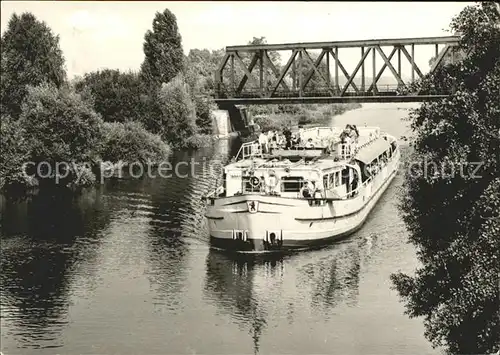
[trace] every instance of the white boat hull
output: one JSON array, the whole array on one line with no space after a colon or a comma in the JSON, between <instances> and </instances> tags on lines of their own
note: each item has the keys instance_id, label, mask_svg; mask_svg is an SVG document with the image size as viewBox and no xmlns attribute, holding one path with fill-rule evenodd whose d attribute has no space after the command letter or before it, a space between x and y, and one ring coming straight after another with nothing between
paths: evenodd
<instances>
[{"instance_id":1,"label":"white boat hull","mask_svg":"<svg viewBox=\"0 0 500 355\"><path fill-rule=\"evenodd\" d=\"M399 161L399 153L389 162L373 180L360 188L357 196L348 199L322 201L321 205L315 205L317 201L298 198L289 198L257 194L249 194L236 196L216 198L207 207L206 215L210 233L211 245L216 248L240 252L260 252L310 248L324 245L334 240L347 236L361 227L369 214L392 181L397 173Z\"/></svg>"}]
</instances>

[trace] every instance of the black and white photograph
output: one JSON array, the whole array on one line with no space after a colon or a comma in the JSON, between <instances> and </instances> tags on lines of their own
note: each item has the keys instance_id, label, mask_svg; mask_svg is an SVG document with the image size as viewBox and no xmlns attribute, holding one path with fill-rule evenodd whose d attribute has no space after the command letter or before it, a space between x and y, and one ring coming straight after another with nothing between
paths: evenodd
<instances>
[{"instance_id":1,"label":"black and white photograph","mask_svg":"<svg viewBox=\"0 0 500 355\"><path fill-rule=\"evenodd\" d=\"M0 355L460 355L500 355L500 2L200 1L1 1L0 180Z\"/></svg>"}]
</instances>

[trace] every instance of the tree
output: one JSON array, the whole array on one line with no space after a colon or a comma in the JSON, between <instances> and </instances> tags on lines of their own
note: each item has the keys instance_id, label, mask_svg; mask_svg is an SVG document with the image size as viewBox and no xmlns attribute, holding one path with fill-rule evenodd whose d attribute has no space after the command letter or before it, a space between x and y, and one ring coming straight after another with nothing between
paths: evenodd
<instances>
[{"instance_id":1,"label":"tree","mask_svg":"<svg viewBox=\"0 0 500 355\"><path fill-rule=\"evenodd\" d=\"M310 79L304 91L309 92L321 91L326 92L328 88L327 84L314 70ZM305 79L313 69L313 65L306 59L306 55L304 53L302 63L302 68L300 71L297 64L297 70L295 79L296 81L296 91L299 87L299 73L302 73L302 80L305 81ZM329 78L328 77L328 73L325 56L322 60L316 69L322 74L325 79ZM286 76L287 82L291 85L293 85L293 72L290 68ZM315 62L319 56L318 54L308 52L311 58L312 62ZM330 84L333 89L334 86L334 81L330 73ZM298 64L298 54L296 58Z\"/></svg>"},{"instance_id":2,"label":"tree","mask_svg":"<svg viewBox=\"0 0 500 355\"><path fill-rule=\"evenodd\" d=\"M190 89L191 96L195 106L196 116L196 124L201 134L212 134L212 121L213 123L212 111L216 108L214 100L211 96L215 88L214 74L219 65L224 55L224 49L211 51L205 49L201 50L197 49L193 49L189 53L186 59L186 81Z\"/></svg>"},{"instance_id":3,"label":"tree","mask_svg":"<svg viewBox=\"0 0 500 355\"><path fill-rule=\"evenodd\" d=\"M0 136L2 144L2 152L0 155L0 190L14 186L24 186L28 183L26 174L23 174L22 168L24 163L29 160L29 150L23 130L18 120L14 120L7 116L2 115L0 127Z\"/></svg>"},{"instance_id":4,"label":"tree","mask_svg":"<svg viewBox=\"0 0 500 355\"><path fill-rule=\"evenodd\" d=\"M192 49L186 58L185 63L185 78L190 88L194 92L202 92L206 94L211 94L215 88L214 75L216 70L220 64L225 53L224 49L210 51L206 49Z\"/></svg>"},{"instance_id":5,"label":"tree","mask_svg":"<svg viewBox=\"0 0 500 355\"><path fill-rule=\"evenodd\" d=\"M417 86L422 93L454 87L455 91L450 97L437 102L427 102L411 113L410 117L415 136L411 170L407 169L405 180L405 193L401 202L402 215L410 233L410 240L418 249L418 256L422 264L413 277L399 273L391 276L397 289L406 302L407 313L412 317L424 316L426 329L425 336L436 346L444 345L452 353L468 354L491 353L500 350L500 125L500 16L492 3L482 3L476 6L467 6L452 20L451 29L461 34L460 50L468 54L462 61L451 63L437 70L435 75L426 77Z\"/></svg>"},{"instance_id":6,"label":"tree","mask_svg":"<svg viewBox=\"0 0 500 355\"><path fill-rule=\"evenodd\" d=\"M145 41L143 47L145 58L141 66L141 75L145 81L158 87L163 83L168 83L183 70L184 58L181 36L178 31L177 21L175 16L170 10L166 9L161 13L157 12L153 21L153 30L148 30L145 35Z\"/></svg>"},{"instance_id":7,"label":"tree","mask_svg":"<svg viewBox=\"0 0 500 355\"><path fill-rule=\"evenodd\" d=\"M183 147L187 140L197 132L196 123L195 107L190 96L188 87L184 80L182 73L167 84L163 84L158 96L158 100L161 112L161 118L150 123L149 128L154 134L160 134L162 138L176 147Z\"/></svg>"},{"instance_id":8,"label":"tree","mask_svg":"<svg viewBox=\"0 0 500 355\"><path fill-rule=\"evenodd\" d=\"M251 73L251 78L248 78L244 89L256 89L260 87L260 71L259 67L260 59L258 61L252 69ZM264 87L269 91L277 81L274 71L270 67L267 61L263 71L265 80ZM279 71L281 70L281 55L276 51L267 51L268 56L275 68ZM246 73L236 59L235 62L235 90ZM252 52L248 53L243 52L241 55L242 61L248 70L253 58L256 53ZM253 39L247 43L250 45L264 45L268 43L265 37L253 37ZM230 70L225 70L224 81L229 88L231 88ZM231 68L228 63L225 68Z\"/></svg>"},{"instance_id":9,"label":"tree","mask_svg":"<svg viewBox=\"0 0 500 355\"><path fill-rule=\"evenodd\" d=\"M88 73L80 80L76 82L75 89L80 93L85 94L84 90L88 90L92 95L94 103L94 109L103 117L104 121L113 122L142 121L142 117L148 114L146 107L145 101L148 94L145 86L140 79L138 74L131 72L123 73L118 70L104 69L105 70Z\"/></svg>"},{"instance_id":10,"label":"tree","mask_svg":"<svg viewBox=\"0 0 500 355\"><path fill-rule=\"evenodd\" d=\"M102 120L92 107L77 94L66 87L59 89L47 83L37 87L28 87L28 93L23 105L20 117L20 126L24 131L26 141L30 151L30 161L36 165L46 161L53 170L56 163L88 163L96 159L95 154L101 140L101 128Z\"/></svg>"},{"instance_id":11,"label":"tree","mask_svg":"<svg viewBox=\"0 0 500 355\"><path fill-rule=\"evenodd\" d=\"M27 85L35 86L44 83L50 83L59 88L65 81L66 77L63 54L59 46L59 37L53 34L45 22L38 21L32 13L24 13L19 16L14 13L10 19L7 28L1 38L1 80L0 99L2 112L16 118L20 115L22 102L27 94Z\"/></svg>"}]
</instances>

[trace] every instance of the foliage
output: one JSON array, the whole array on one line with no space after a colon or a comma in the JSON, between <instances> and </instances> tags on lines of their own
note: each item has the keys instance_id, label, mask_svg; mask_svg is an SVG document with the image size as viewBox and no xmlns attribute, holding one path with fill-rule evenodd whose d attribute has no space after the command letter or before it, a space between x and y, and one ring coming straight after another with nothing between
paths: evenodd
<instances>
[{"instance_id":1,"label":"foliage","mask_svg":"<svg viewBox=\"0 0 500 355\"><path fill-rule=\"evenodd\" d=\"M123 123L115 122L105 122L102 127L103 133L103 140L102 147L100 151L101 158L105 161L117 162L121 160L128 163L137 162L144 164L150 163L157 164L166 159L169 155L171 151L170 147L162 140L160 136L150 133L138 122L127 122Z\"/></svg>"},{"instance_id":2,"label":"foliage","mask_svg":"<svg viewBox=\"0 0 500 355\"><path fill-rule=\"evenodd\" d=\"M145 39L143 47L145 58L141 66L141 75L146 82L158 87L163 83L168 83L183 70L184 62L184 55L182 47L182 39L178 29L176 17L170 10L166 9L162 13L157 12L153 21L153 30L148 30L145 35Z\"/></svg>"},{"instance_id":3,"label":"foliage","mask_svg":"<svg viewBox=\"0 0 500 355\"><path fill-rule=\"evenodd\" d=\"M453 21L450 28L461 35L460 49L468 56L458 63L450 63L418 84L418 89L427 92L448 87L455 88L452 96L439 102L427 102L410 114L415 136L413 162L421 162L411 170L406 169L405 186L406 193L402 199L401 206L404 220L410 232L410 241L417 246L419 258L423 265L413 277L397 273L391 277L401 295L406 301L407 313L412 317L425 316L426 336L434 346L444 345L450 353L492 353L500 349L500 126L500 16L492 3L483 3L477 6L467 6Z\"/></svg>"},{"instance_id":4,"label":"foliage","mask_svg":"<svg viewBox=\"0 0 500 355\"><path fill-rule=\"evenodd\" d=\"M191 49L185 61L185 78L192 92L200 92L206 94L211 93L215 87L215 78L214 74L221 62L225 52L224 49L214 50L210 51L206 49Z\"/></svg>"},{"instance_id":5,"label":"foliage","mask_svg":"<svg viewBox=\"0 0 500 355\"><path fill-rule=\"evenodd\" d=\"M190 96L188 87L184 80L183 75L181 74L167 84L163 84L158 96L158 102L160 106L161 113L161 117L154 122L150 122L150 130L154 133L160 134L162 138L176 147L185 147L187 139L196 133L197 129L195 121L195 107Z\"/></svg>"},{"instance_id":6,"label":"foliage","mask_svg":"<svg viewBox=\"0 0 500 355\"><path fill-rule=\"evenodd\" d=\"M92 168L89 164L81 163L75 163L70 165L69 170L69 176L71 176L67 185L68 187L75 188L86 187L94 185L96 182L96 176L92 170Z\"/></svg>"},{"instance_id":7,"label":"foliage","mask_svg":"<svg viewBox=\"0 0 500 355\"><path fill-rule=\"evenodd\" d=\"M103 117L104 121L113 122L142 121L143 116L148 114L147 105L147 91L145 86L140 79L138 74L131 72L123 73L118 70L104 69L105 70L88 73L80 80L75 83L75 89L86 96L86 93L90 93L93 98L94 104L94 109Z\"/></svg>"},{"instance_id":8,"label":"foliage","mask_svg":"<svg viewBox=\"0 0 500 355\"><path fill-rule=\"evenodd\" d=\"M79 95L67 88L58 89L47 84L36 87L28 87L28 94L23 106L20 123L25 133L25 138L30 150L30 158L35 163L46 161L52 164L56 162L87 162L94 158L93 153L95 147L101 138L101 133L100 129L101 119L89 104L82 100Z\"/></svg>"},{"instance_id":9,"label":"foliage","mask_svg":"<svg viewBox=\"0 0 500 355\"><path fill-rule=\"evenodd\" d=\"M332 118L349 110L353 110L362 106L358 103L350 103L346 104L314 105L296 105L297 107L289 112L283 112L283 107L273 107L270 104L271 109L258 111L258 114L252 114L254 121L263 131L272 130L283 130L285 127L290 125L295 127L299 125L326 125L330 124ZM266 110L274 110L270 112Z\"/></svg>"},{"instance_id":10,"label":"foliage","mask_svg":"<svg viewBox=\"0 0 500 355\"><path fill-rule=\"evenodd\" d=\"M25 138L24 132L18 120L14 120L10 117L1 115L0 136L2 144L2 152L0 155L0 190L7 188L33 185L36 183L24 173L23 164L28 161L29 155L29 148Z\"/></svg>"},{"instance_id":11,"label":"foliage","mask_svg":"<svg viewBox=\"0 0 500 355\"><path fill-rule=\"evenodd\" d=\"M214 143L216 139L214 135L205 134L201 134L197 133L192 136L188 137L185 143L184 142L184 147L188 149L197 149L207 147Z\"/></svg>"},{"instance_id":12,"label":"foliage","mask_svg":"<svg viewBox=\"0 0 500 355\"><path fill-rule=\"evenodd\" d=\"M196 124L201 134L213 134L213 118L211 112L217 108L211 95L214 89L214 73L218 66L224 54L224 50L213 51L192 49L187 57L186 62L185 79L190 89L191 96L195 106L196 116Z\"/></svg>"},{"instance_id":13,"label":"foliage","mask_svg":"<svg viewBox=\"0 0 500 355\"><path fill-rule=\"evenodd\" d=\"M319 56L315 53L309 53L308 57L305 53L303 56L302 65L302 69L299 71L297 71L296 82L295 86L298 90L299 85L298 76L299 72L301 72L304 83L309 74L312 73L312 74L305 88L305 91L316 92L314 91L326 92L328 89L327 82L324 81L328 79L328 71L326 61L323 56L320 64L318 65L317 70L322 76L318 75L318 73L313 70L313 63L315 63ZM293 71L289 70L286 76L288 84L293 86ZM330 74L330 85L333 87L334 80Z\"/></svg>"},{"instance_id":14,"label":"foliage","mask_svg":"<svg viewBox=\"0 0 500 355\"><path fill-rule=\"evenodd\" d=\"M250 68L255 55L259 54L257 52L253 53L244 52L239 55L244 66L249 70L251 75L247 78L247 82L245 86L245 90L257 90L260 86L260 71L258 62L253 62L253 68ZM225 85L225 89L229 91L233 91L237 89L239 84L245 75L245 71L237 58L234 62L235 81L233 88L231 73L230 69L223 72L223 81ZM277 81L275 72L271 69L269 63L263 70L265 79L264 86L268 91L273 87L275 82ZM276 51L267 51L270 60L278 72L281 71L281 59L280 54ZM253 39L247 43L250 45L263 45L268 43L265 37L253 37ZM229 65L229 64L225 67L229 69Z\"/></svg>"},{"instance_id":15,"label":"foliage","mask_svg":"<svg viewBox=\"0 0 500 355\"><path fill-rule=\"evenodd\" d=\"M32 13L24 13L20 15L13 14L9 21L7 28L1 38L1 69L0 108L2 113L11 115L11 117L17 119L20 115L22 102L27 94L27 85L36 86L43 83L50 83L60 88L66 78L63 55L59 45L59 39L44 22L38 21Z\"/></svg>"},{"instance_id":16,"label":"foliage","mask_svg":"<svg viewBox=\"0 0 500 355\"><path fill-rule=\"evenodd\" d=\"M213 98L209 96L196 95L192 97L195 106L196 118L195 122L199 132L202 134L213 134L213 124L214 118L212 114L213 110L217 109L215 102Z\"/></svg>"}]
</instances>

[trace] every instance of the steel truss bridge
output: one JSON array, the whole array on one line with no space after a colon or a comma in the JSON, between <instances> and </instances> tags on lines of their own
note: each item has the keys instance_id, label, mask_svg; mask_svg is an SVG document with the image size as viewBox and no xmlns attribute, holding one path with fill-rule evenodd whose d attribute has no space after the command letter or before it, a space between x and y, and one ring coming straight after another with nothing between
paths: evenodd
<instances>
[{"instance_id":1,"label":"steel truss bridge","mask_svg":"<svg viewBox=\"0 0 500 355\"><path fill-rule=\"evenodd\" d=\"M425 73L415 64L415 51L425 45L435 46L435 59L429 71L431 75L442 64L445 57L453 59L454 48L459 44L459 36L346 41L232 46L226 47L226 52L215 74L216 90L215 95L216 103L222 108L230 109L237 105L261 104L366 102L418 102L446 97L451 92L441 92L431 95L421 95L417 92L407 92L400 90L405 88L417 78L422 78ZM360 59L353 72L349 73L342 63L342 54L338 51L344 48L357 48L360 53ZM396 85L383 85L377 84L387 68L395 81ZM410 63L411 82L404 82L401 65L405 59ZM291 50L291 55L283 68L271 59L275 51L285 58ZM382 61L382 67L376 71L377 60ZM318 56L310 55L312 50L321 51ZM316 78L315 85L311 85L313 76ZM344 75L340 81L339 74ZM322 84L318 86L318 79ZM398 60L393 60L396 55Z\"/></svg>"}]
</instances>

